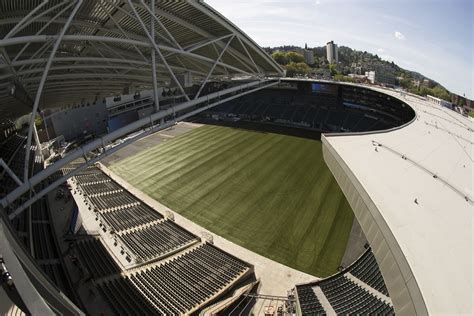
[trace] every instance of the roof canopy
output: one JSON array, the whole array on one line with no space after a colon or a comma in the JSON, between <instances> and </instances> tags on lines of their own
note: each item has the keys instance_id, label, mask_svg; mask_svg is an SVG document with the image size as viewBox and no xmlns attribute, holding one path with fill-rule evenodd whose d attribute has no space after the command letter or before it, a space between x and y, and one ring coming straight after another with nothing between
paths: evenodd
<instances>
[{"instance_id":1,"label":"roof canopy","mask_svg":"<svg viewBox=\"0 0 474 316\"><path fill-rule=\"evenodd\" d=\"M235 76L263 77L267 75L282 75L283 71L259 46L234 25L202 1L118 0L5 0L0 2L0 95L0 118L16 117L30 111L43 77L46 77L39 104L41 108L64 105L74 102L121 93L125 87L140 89L152 87L152 55L156 55L156 70L157 82L162 86L181 86L177 81L181 74L190 73L195 81Z\"/></svg>"}]
</instances>

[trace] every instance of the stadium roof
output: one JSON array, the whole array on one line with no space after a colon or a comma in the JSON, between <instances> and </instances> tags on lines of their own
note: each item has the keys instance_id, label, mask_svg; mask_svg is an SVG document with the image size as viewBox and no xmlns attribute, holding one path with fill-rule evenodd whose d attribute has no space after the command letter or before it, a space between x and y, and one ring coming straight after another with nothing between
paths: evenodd
<instances>
[{"instance_id":1,"label":"stadium roof","mask_svg":"<svg viewBox=\"0 0 474 316\"><path fill-rule=\"evenodd\" d=\"M152 85L152 52L156 53L156 72L158 84L179 87L176 78L185 73L190 73L195 78L201 80L238 75L259 78L269 75L282 75L283 71L259 46L234 25L202 1L120 0L6 0L0 2L0 101L0 118L15 117L29 112L44 72L47 76L39 108L71 104L87 97L92 99L121 93L126 88L149 89ZM53 64L48 65L48 59L51 55ZM152 18L152 10L157 18ZM152 2L157 6L153 10Z\"/></svg>"},{"instance_id":2,"label":"stadium roof","mask_svg":"<svg viewBox=\"0 0 474 316\"><path fill-rule=\"evenodd\" d=\"M380 91L400 98L415 109L417 118L405 126L386 132L352 135L346 134L332 135L328 134L323 137L325 159L347 197L374 251L397 312L409 314L435 314L450 315L472 314L473 308L473 208L473 121L447 109L432 105L426 101L410 96L401 98L398 92Z\"/></svg>"}]
</instances>

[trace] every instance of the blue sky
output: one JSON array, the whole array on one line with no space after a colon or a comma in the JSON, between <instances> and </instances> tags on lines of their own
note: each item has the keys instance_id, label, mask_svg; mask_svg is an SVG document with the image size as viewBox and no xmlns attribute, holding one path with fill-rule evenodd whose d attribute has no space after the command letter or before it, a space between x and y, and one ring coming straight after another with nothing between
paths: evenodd
<instances>
[{"instance_id":1,"label":"blue sky","mask_svg":"<svg viewBox=\"0 0 474 316\"><path fill-rule=\"evenodd\" d=\"M287 44L302 46L307 42L310 47L323 45L333 39L337 44L374 53L387 60L393 61L403 68L416 71L439 82L453 92L466 95L469 99L474 99L474 49L473 0L426 0L418 1L396 0L222 0L205 0L212 6L243 30L261 46L277 46Z\"/></svg>"}]
</instances>

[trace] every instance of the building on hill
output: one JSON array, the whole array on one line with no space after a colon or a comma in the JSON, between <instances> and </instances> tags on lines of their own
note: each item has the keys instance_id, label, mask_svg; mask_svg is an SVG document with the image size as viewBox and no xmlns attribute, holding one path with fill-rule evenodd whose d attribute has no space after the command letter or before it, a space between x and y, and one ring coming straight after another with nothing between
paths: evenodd
<instances>
[{"instance_id":1,"label":"building on hill","mask_svg":"<svg viewBox=\"0 0 474 316\"><path fill-rule=\"evenodd\" d=\"M453 105L452 103L436 97L429 95L427 95L427 100L431 103L437 104L437 105L448 108L452 110L453 109Z\"/></svg>"},{"instance_id":2,"label":"building on hill","mask_svg":"<svg viewBox=\"0 0 474 316\"><path fill-rule=\"evenodd\" d=\"M451 102L459 106L471 108L471 109L474 108L474 104L473 100L471 100L465 97L466 96L461 96L457 94L452 93L451 96Z\"/></svg>"},{"instance_id":3,"label":"building on hill","mask_svg":"<svg viewBox=\"0 0 474 316\"><path fill-rule=\"evenodd\" d=\"M338 58L338 47L336 43L335 45L333 41L329 41L331 42L328 42L326 47L327 59L329 63L338 63L339 59Z\"/></svg>"},{"instance_id":4,"label":"building on hill","mask_svg":"<svg viewBox=\"0 0 474 316\"><path fill-rule=\"evenodd\" d=\"M310 65L314 65L315 62L314 55L313 51L309 49L308 48L307 44L305 44L305 48L303 52L303 53L305 60L306 64Z\"/></svg>"},{"instance_id":5,"label":"building on hill","mask_svg":"<svg viewBox=\"0 0 474 316\"><path fill-rule=\"evenodd\" d=\"M366 70L365 75L372 84L394 85L396 77L395 78L395 73L392 68L381 66L377 66L373 68L375 69L367 72Z\"/></svg>"}]
</instances>

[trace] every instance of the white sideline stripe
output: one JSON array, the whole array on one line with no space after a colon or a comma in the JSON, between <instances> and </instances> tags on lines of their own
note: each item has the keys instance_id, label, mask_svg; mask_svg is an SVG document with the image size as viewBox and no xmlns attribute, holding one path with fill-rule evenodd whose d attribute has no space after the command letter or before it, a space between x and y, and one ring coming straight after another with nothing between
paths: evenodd
<instances>
[{"instance_id":1,"label":"white sideline stripe","mask_svg":"<svg viewBox=\"0 0 474 316\"><path fill-rule=\"evenodd\" d=\"M328 316L335 316L337 315L330 303L324 294L322 290L319 286L317 286L312 288L313 291L316 296L323 307L325 311Z\"/></svg>"},{"instance_id":2,"label":"white sideline stripe","mask_svg":"<svg viewBox=\"0 0 474 316\"><path fill-rule=\"evenodd\" d=\"M159 134L159 135L164 137L167 138L174 138L175 136L162 133Z\"/></svg>"},{"instance_id":3,"label":"white sideline stripe","mask_svg":"<svg viewBox=\"0 0 474 316\"><path fill-rule=\"evenodd\" d=\"M344 276L367 291L387 304L391 306L393 306L391 299L387 296L375 289L369 285L348 272L344 275Z\"/></svg>"}]
</instances>

